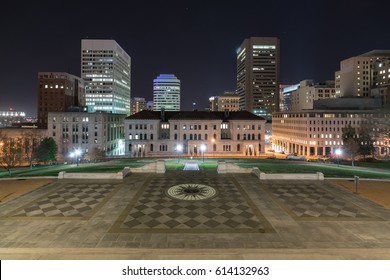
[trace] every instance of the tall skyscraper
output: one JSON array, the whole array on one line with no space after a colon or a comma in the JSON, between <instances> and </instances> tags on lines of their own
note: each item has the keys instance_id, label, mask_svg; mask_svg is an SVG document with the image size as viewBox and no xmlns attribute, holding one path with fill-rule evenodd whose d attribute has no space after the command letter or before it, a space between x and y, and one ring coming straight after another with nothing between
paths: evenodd
<instances>
[{"instance_id":1,"label":"tall skyscraper","mask_svg":"<svg viewBox=\"0 0 390 280\"><path fill-rule=\"evenodd\" d=\"M180 111L180 81L175 75L171 74L160 74L157 78L153 80L153 111L160 111L163 107L167 111Z\"/></svg>"},{"instance_id":2,"label":"tall skyscraper","mask_svg":"<svg viewBox=\"0 0 390 280\"><path fill-rule=\"evenodd\" d=\"M48 119L48 112L67 112L71 106L85 106L85 100L84 81L80 78L65 72L39 72L38 75L38 125L42 127L47 127Z\"/></svg>"},{"instance_id":3,"label":"tall skyscraper","mask_svg":"<svg viewBox=\"0 0 390 280\"><path fill-rule=\"evenodd\" d=\"M237 51L237 93L240 97L240 109L249 111L257 115L265 117L269 120L272 116L272 112L279 111L279 68L280 63L279 54L279 39L275 37L250 37L245 39Z\"/></svg>"},{"instance_id":4,"label":"tall skyscraper","mask_svg":"<svg viewBox=\"0 0 390 280\"><path fill-rule=\"evenodd\" d=\"M116 114L130 114L131 80L131 57L119 46L115 40L97 40L83 39L81 49L81 77L85 80L86 102L89 112L102 111L110 112Z\"/></svg>"}]
</instances>

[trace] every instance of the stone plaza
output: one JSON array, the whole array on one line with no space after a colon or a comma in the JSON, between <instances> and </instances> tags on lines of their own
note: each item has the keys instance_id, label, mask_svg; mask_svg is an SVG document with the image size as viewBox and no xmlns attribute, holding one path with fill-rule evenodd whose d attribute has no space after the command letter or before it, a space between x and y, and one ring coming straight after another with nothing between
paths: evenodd
<instances>
[{"instance_id":1,"label":"stone plaza","mask_svg":"<svg viewBox=\"0 0 390 280\"><path fill-rule=\"evenodd\" d=\"M326 180L260 180L253 174L219 174L215 171L168 171L164 174L142 173L131 173L122 180L64 179L55 181L0 205L0 259L6 259L390 259L390 210L352 193Z\"/></svg>"}]
</instances>

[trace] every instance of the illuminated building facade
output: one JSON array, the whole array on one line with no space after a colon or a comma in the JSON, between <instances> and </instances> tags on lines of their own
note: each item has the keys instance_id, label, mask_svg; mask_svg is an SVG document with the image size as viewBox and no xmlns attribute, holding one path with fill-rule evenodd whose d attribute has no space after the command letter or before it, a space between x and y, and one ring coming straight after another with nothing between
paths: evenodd
<instances>
[{"instance_id":1,"label":"illuminated building facade","mask_svg":"<svg viewBox=\"0 0 390 280\"><path fill-rule=\"evenodd\" d=\"M138 97L135 97L131 98L131 114L134 114L139 112L143 110L147 110L148 108L147 103L145 99L145 98Z\"/></svg>"},{"instance_id":2,"label":"illuminated building facade","mask_svg":"<svg viewBox=\"0 0 390 280\"><path fill-rule=\"evenodd\" d=\"M90 112L103 111L118 114L130 115L131 79L131 57L119 46L115 40L97 40L83 39L81 43L81 77L85 80L86 104Z\"/></svg>"},{"instance_id":3,"label":"illuminated building facade","mask_svg":"<svg viewBox=\"0 0 390 280\"><path fill-rule=\"evenodd\" d=\"M13 124L22 123L26 121L26 117L25 112L16 111L12 110L8 110L10 111L0 111L0 127L11 127Z\"/></svg>"},{"instance_id":4,"label":"illuminated building facade","mask_svg":"<svg viewBox=\"0 0 390 280\"><path fill-rule=\"evenodd\" d=\"M342 130L346 127L350 125L359 133L360 129L366 124L375 119L380 123L387 119L387 124L390 118L390 113L384 113L378 110L354 109L328 109L326 110L314 109L312 110L306 110L282 112L274 112L272 122L272 149L278 152L284 152L287 154L295 154L305 156L334 156L337 149L343 149ZM386 137L380 137L374 144L376 151L376 155L380 157L386 157L390 156L390 139ZM341 98L338 102L335 98L336 102L343 103ZM346 99L345 102L351 101L350 99ZM382 127L387 130L390 128Z\"/></svg>"},{"instance_id":5,"label":"illuminated building facade","mask_svg":"<svg viewBox=\"0 0 390 280\"><path fill-rule=\"evenodd\" d=\"M268 119L272 118L272 112L279 111L279 67L280 63L279 54L279 39L274 37L252 37L244 40L237 52L237 93L240 97L240 109L249 111L257 115L262 116Z\"/></svg>"},{"instance_id":6,"label":"illuminated building facade","mask_svg":"<svg viewBox=\"0 0 390 280\"><path fill-rule=\"evenodd\" d=\"M63 72L39 72L38 75L38 126L43 127L47 127L47 122L48 112L66 112L71 106L85 106L85 96L84 81L79 77Z\"/></svg>"},{"instance_id":7,"label":"illuminated building facade","mask_svg":"<svg viewBox=\"0 0 390 280\"><path fill-rule=\"evenodd\" d=\"M210 97L209 100L209 110L212 111L226 111L224 110L233 111L237 111L241 108L239 108L239 103L240 97L234 92L225 91L223 95Z\"/></svg>"},{"instance_id":8,"label":"illuminated building facade","mask_svg":"<svg viewBox=\"0 0 390 280\"><path fill-rule=\"evenodd\" d=\"M70 153L75 150L80 150L83 157L96 148L101 151L104 151L107 156L118 156L124 154L124 118L128 115L120 114L114 114L103 112L57 112L48 114L48 126L47 133L48 137L53 137L58 145L58 157L59 161L68 161Z\"/></svg>"},{"instance_id":9,"label":"illuminated building facade","mask_svg":"<svg viewBox=\"0 0 390 280\"><path fill-rule=\"evenodd\" d=\"M175 75L171 74L160 74L157 78L153 80L153 111L159 111L163 108L166 111L180 111L180 88L181 86L180 81Z\"/></svg>"},{"instance_id":10,"label":"illuminated building facade","mask_svg":"<svg viewBox=\"0 0 390 280\"><path fill-rule=\"evenodd\" d=\"M207 157L235 156L240 157L254 157L258 156L264 152L265 128L265 119L255 115L247 111L223 112L191 111L167 112L162 110L160 111L142 111L136 114L130 116L125 119L125 138L126 156L139 157L180 156L180 155L198 157L206 156Z\"/></svg>"},{"instance_id":11,"label":"illuminated building facade","mask_svg":"<svg viewBox=\"0 0 390 280\"><path fill-rule=\"evenodd\" d=\"M336 98L334 81L327 81L323 83L315 83L311 80L304 80L300 82L299 87L295 91L291 93L291 110L297 111L298 110L313 109L313 105L315 100Z\"/></svg>"},{"instance_id":12,"label":"illuminated building facade","mask_svg":"<svg viewBox=\"0 0 390 280\"><path fill-rule=\"evenodd\" d=\"M340 61L340 71L335 72L336 88L336 95L342 97L371 97L371 88L375 85L373 79L374 78L375 64L390 59L390 50L374 50L363 54Z\"/></svg>"}]
</instances>

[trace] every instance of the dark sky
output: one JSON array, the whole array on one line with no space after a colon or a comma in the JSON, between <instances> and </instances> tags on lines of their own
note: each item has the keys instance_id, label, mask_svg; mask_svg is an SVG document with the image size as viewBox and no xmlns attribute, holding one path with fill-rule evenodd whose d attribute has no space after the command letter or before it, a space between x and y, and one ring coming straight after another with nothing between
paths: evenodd
<instances>
[{"instance_id":1,"label":"dark sky","mask_svg":"<svg viewBox=\"0 0 390 280\"><path fill-rule=\"evenodd\" d=\"M235 90L236 50L244 39L252 36L267 37L279 37L281 46L281 84L292 84L304 79L312 79L317 82L334 79L334 72L339 69L340 60L376 49L390 49L389 22L388 12L390 5L385 0L355 1L346 0L330 1L316 1L242 0L227 4L228 1L150 1L146 0L138 1L31 1L27 3L13 1L2 6L0 20L1 36L0 111L11 107L35 116L37 108L37 74L41 71L65 71L80 76L80 57L81 39L88 37L92 39L115 39L132 58L132 96L140 96L152 101L152 81L159 73L173 73L181 80L182 110L191 110L194 101L199 109L206 107L209 96L222 94L226 90Z\"/></svg>"}]
</instances>

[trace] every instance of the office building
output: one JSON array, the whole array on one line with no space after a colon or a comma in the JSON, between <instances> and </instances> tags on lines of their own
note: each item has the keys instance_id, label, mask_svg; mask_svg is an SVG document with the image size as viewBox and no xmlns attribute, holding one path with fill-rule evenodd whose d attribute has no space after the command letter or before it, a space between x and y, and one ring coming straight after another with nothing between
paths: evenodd
<instances>
[{"instance_id":1,"label":"office building","mask_svg":"<svg viewBox=\"0 0 390 280\"><path fill-rule=\"evenodd\" d=\"M72 106L85 106L85 96L84 81L80 78L65 72L39 72L38 75L38 126L43 127L47 127L48 112L66 112Z\"/></svg>"},{"instance_id":2,"label":"office building","mask_svg":"<svg viewBox=\"0 0 390 280\"><path fill-rule=\"evenodd\" d=\"M314 83L313 80L304 80L300 82L299 86L291 95L291 110L297 111L302 110L313 109L313 104L315 100L336 98L335 89L335 85L334 81L328 81L321 83Z\"/></svg>"},{"instance_id":3,"label":"office building","mask_svg":"<svg viewBox=\"0 0 390 280\"><path fill-rule=\"evenodd\" d=\"M340 70L335 72L336 95L342 97L371 97L371 89L374 84L373 78L374 76L374 67L377 62L388 60L390 57L390 50L375 50L353 57L344 60L340 62Z\"/></svg>"},{"instance_id":4,"label":"office building","mask_svg":"<svg viewBox=\"0 0 390 280\"><path fill-rule=\"evenodd\" d=\"M371 95L372 97L380 99L383 108L390 109L390 59L379 62L375 62L373 66L373 84L371 90Z\"/></svg>"},{"instance_id":5,"label":"office building","mask_svg":"<svg viewBox=\"0 0 390 280\"><path fill-rule=\"evenodd\" d=\"M48 137L53 137L58 145L58 161L70 161L69 155L76 150L81 150L80 158L87 157L88 153L96 149L104 152L106 156L118 156L124 154L124 118L128 115L120 114L113 114L105 112L51 112L48 117Z\"/></svg>"},{"instance_id":6,"label":"office building","mask_svg":"<svg viewBox=\"0 0 390 280\"><path fill-rule=\"evenodd\" d=\"M239 103L240 97L234 92L229 91L225 91L223 95L217 96L213 96L209 98L209 110L212 111L226 111L224 110L233 111L238 111L239 109Z\"/></svg>"},{"instance_id":7,"label":"office building","mask_svg":"<svg viewBox=\"0 0 390 280\"><path fill-rule=\"evenodd\" d=\"M131 114L134 114L139 112L143 110L147 110L148 108L147 103L145 99L146 98L136 97L132 97L131 100Z\"/></svg>"},{"instance_id":8,"label":"office building","mask_svg":"<svg viewBox=\"0 0 390 280\"><path fill-rule=\"evenodd\" d=\"M153 80L153 111L160 111L163 107L167 111L180 111L180 90L181 86L180 81L175 75L171 74L160 74L157 78Z\"/></svg>"},{"instance_id":9,"label":"office building","mask_svg":"<svg viewBox=\"0 0 390 280\"><path fill-rule=\"evenodd\" d=\"M280 85L280 103L279 107L280 111L288 111L292 109L292 96L295 91L299 88L299 84L295 84L293 85Z\"/></svg>"},{"instance_id":10,"label":"office building","mask_svg":"<svg viewBox=\"0 0 390 280\"><path fill-rule=\"evenodd\" d=\"M240 109L249 111L257 115L271 119L272 112L279 111L279 87L280 81L279 74L280 70L279 39L274 37L252 37L244 40L237 52L237 93L240 97Z\"/></svg>"},{"instance_id":11,"label":"office building","mask_svg":"<svg viewBox=\"0 0 390 280\"><path fill-rule=\"evenodd\" d=\"M103 111L116 114L130 114L131 80L131 58L115 40L97 40L83 39L81 42L81 76L85 82L85 86L86 104L90 112Z\"/></svg>"},{"instance_id":12,"label":"office building","mask_svg":"<svg viewBox=\"0 0 390 280\"><path fill-rule=\"evenodd\" d=\"M375 120L375 123L385 123L382 121L390 119L390 113L385 113L377 108L381 105L376 100L363 98L336 98L338 99L319 100L314 102L314 109L283 112L276 112L273 114L272 127L272 149L278 152L284 152L288 154L296 154L306 156L334 156L338 149L343 149L343 143L342 136L344 128L350 125L357 130L357 134L367 124ZM390 154L390 140L388 136L382 137L382 136L375 140L374 145L376 149L376 156L381 157L388 157ZM387 129L387 136L389 127L384 126L379 129Z\"/></svg>"},{"instance_id":13,"label":"office building","mask_svg":"<svg viewBox=\"0 0 390 280\"><path fill-rule=\"evenodd\" d=\"M240 156L254 157L264 153L265 129L265 119L255 115L247 111L223 112L191 111L167 112L163 110L159 111L146 111L146 110L130 116L125 119L125 136L126 156L134 157L183 156L201 157Z\"/></svg>"}]
</instances>

